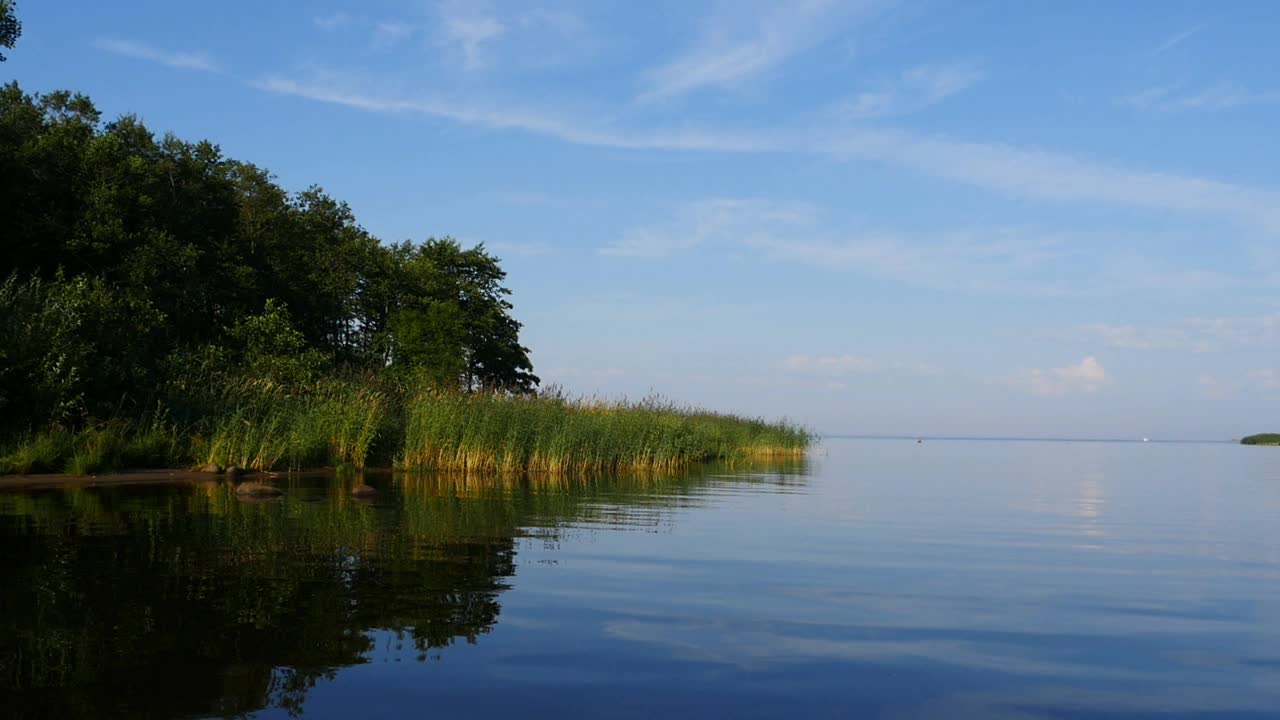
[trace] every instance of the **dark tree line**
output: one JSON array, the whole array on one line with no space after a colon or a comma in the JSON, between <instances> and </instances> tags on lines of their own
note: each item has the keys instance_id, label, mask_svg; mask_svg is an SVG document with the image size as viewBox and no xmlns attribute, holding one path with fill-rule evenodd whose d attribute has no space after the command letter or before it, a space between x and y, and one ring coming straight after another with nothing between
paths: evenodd
<instances>
[{"instance_id":1,"label":"dark tree line","mask_svg":"<svg viewBox=\"0 0 1280 720\"><path fill-rule=\"evenodd\" d=\"M0 88L0 416L23 420L26 426L118 414L154 401L157 387L214 360L228 367L270 369L273 363L300 366L307 372L409 372L447 388L528 391L537 386L497 259L480 247L468 249L449 239L385 245L358 225L349 207L316 187L288 193L262 168L223 156L217 145L156 135L131 115L105 123L88 97L63 91L33 96L13 82Z\"/></svg>"}]
</instances>

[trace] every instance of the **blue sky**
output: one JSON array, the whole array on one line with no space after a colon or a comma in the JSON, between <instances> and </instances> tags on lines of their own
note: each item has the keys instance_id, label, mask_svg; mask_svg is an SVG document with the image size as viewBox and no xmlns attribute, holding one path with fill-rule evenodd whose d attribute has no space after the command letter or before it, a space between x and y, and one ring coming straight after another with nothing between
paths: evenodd
<instances>
[{"instance_id":1,"label":"blue sky","mask_svg":"<svg viewBox=\"0 0 1280 720\"><path fill-rule=\"evenodd\" d=\"M315 183L351 204L363 225L387 241L449 235L502 256L538 374L575 392L638 396L650 393L739 412L788 416L829 433L1226 438L1280 427L1280 85L1276 77L1280 7L1271 2L828 2L483 2L396 0L361 2L27 2L18 5L26 32L0 71L36 92L67 87L89 93L108 116L134 111L154 130L219 142L227 154L268 167L292 190Z\"/></svg>"}]
</instances>

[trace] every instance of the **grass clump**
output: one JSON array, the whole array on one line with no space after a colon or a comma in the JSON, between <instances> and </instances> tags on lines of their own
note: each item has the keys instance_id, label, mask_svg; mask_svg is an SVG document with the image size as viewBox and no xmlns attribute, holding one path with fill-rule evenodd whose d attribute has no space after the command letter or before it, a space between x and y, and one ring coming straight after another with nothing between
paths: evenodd
<instances>
[{"instance_id":1,"label":"grass clump","mask_svg":"<svg viewBox=\"0 0 1280 720\"><path fill-rule=\"evenodd\" d=\"M406 403L404 439L400 462L404 467L471 472L581 473L588 472L679 470L700 461L746 457L802 455L812 440L810 433L800 427L681 407L653 397L637 403L591 399L572 399L556 391L540 395L462 394L427 391L414 394Z\"/></svg>"},{"instance_id":2,"label":"grass clump","mask_svg":"<svg viewBox=\"0 0 1280 720\"><path fill-rule=\"evenodd\" d=\"M230 388L224 395L226 409L211 422L212 428L203 458L205 462L256 470L291 469L329 464L364 468L387 419L387 400L382 390L350 381L323 380L300 390L267 382L249 381Z\"/></svg>"},{"instance_id":3,"label":"grass clump","mask_svg":"<svg viewBox=\"0 0 1280 720\"><path fill-rule=\"evenodd\" d=\"M175 427L158 418L149 422L115 420L90 425L74 432L60 427L24 437L7 453L0 456L0 474L20 474L60 472L78 476L128 469L167 467L187 464L188 444Z\"/></svg>"},{"instance_id":4,"label":"grass clump","mask_svg":"<svg viewBox=\"0 0 1280 720\"><path fill-rule=\"evenodd\" d=\"M390 382L378 378L318 379L303 385L243 377L211 386L180 428L160 413L150 422L120 420L88 425L75 431L59 428L28 436L0 455L0 474L64 471L73 475L155 467L234 466L247 470L268 471L333 465L358 469L374 465L473 473L567 475L583 473L679 471L702 461L803 456L813 437L801 427L680 406L657 398L635 402L569 397L557 390L535 394L442 391L420 381Z\"/></svg>"}]
</instances>

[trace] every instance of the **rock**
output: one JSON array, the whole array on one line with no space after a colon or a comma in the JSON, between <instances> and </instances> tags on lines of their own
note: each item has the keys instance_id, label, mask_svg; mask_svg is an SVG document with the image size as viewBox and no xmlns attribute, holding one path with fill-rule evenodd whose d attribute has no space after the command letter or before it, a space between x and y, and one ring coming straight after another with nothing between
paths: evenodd
<instances>
[{"instance_id":1,"label":"rock","mask_svg":"<svg viewBox=\"0 0 1280 720\"><path fill-rule=\"evenodd\" d=\"M351 494L356 497L366 498L375 496L379 493L377 489L367 484L356 485L352 490Z\"/></svg>"},{"instance_id":2,"label":"rock","mask_svg":"<svg viewBox=\"0 0 1280 720\"><path fill-rule=\"evenodd\" d=\"M236 488L236 495L244 497L263 498L283 495L283 491L267 483L255 482L240 483Z\"/></svg>"},{"instance_id":3,"label":"rock","mask_svg":"<svg viewBox=\"0 0 1280 720\"><path fill-rule=\"evenodd\" d=\"M219 465L211 462L201 468L201 472L215 474L220 474L223 472L223 468Z\"/></svg>"},{"instance_id":4,"label":"rock","mask_svg":"<svg viewBox=\"0 0 1280 720\"><path fill-rule=\"evenodd\" d=\"M225 473L228 478L233 478L237 476L242 472L241 469L233 465L229 466L225 469Z\"/></svg>"}]
</instances>

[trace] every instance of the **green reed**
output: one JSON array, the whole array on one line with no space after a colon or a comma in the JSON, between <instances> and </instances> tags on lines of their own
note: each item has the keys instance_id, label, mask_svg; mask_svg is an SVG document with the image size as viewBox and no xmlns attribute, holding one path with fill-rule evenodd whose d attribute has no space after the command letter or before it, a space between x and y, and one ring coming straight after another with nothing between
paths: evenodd
<instances>
[{"instance_id":1,"label":"green reed","mask_svg":"<svg viewBox=\"0 0 1280 720\"><path fill-rule=\"evenodd\" d=\"M350 381L324 380L302 389L282 387L271 383L249 380L237 384L225 390L223 410L214 417L203 461L255 470L292 469L329 464L348 464L358 468L364 467L387 417L388 404L384 393L373 387Z\"/></svg>"},{"instance_id":2,"label":"green reed","mask_svg":"<svg viewBox=\"0 0 1280 720\"><path fill-rule=\"evenodd\" d=\"M90 424L75 431L58 427L22 438L6 453L0 454L0 474L23 474L49 472L64 472L70 475L82 476L131 468L169 467L186 464L189 456L187 439L160 412L148 420L113 420Z\"/></svg>"},{"instance_id":3,"label":"green reed","mask_svg":"<svg viewBox=\"0 0 1280 720\"><path fill-rule=\"evenodd\" d=\"M674 471L700 461L766 456L794 456L803 454L813 439L809 432L797 426L692 409L652 398L639 402L611 401L594 398L570 398L555 391L536 396L446 393L427 390L415 394L406 401L403 450L398 461L405 467L488 473L551 473L614 472L627 470Z\"/></svg>"},{"instance_id":4,"label":"green reed","mask_svg":"<svg viewBox=\"0 0 1280 720\"><path fill-rule=\"evenodd\" d=\"M635 402L569 397L555 389L535 395L445 392L409 381L394 385L373 377L360 379L321 379L301 387L252 378L234 379L208 389L199 413L179 428L159 409L149 421L113 420L71 430L55 428L20 439L0 451L0 474L62 471L76 475L135 468L215 465L262 471L327 466L399 465L405 468L504 474L567 474L591 472L671 471L709 460L802 456L813 437L799 426L689 408L655 398Z\"/></svg>"}]
</instances>

